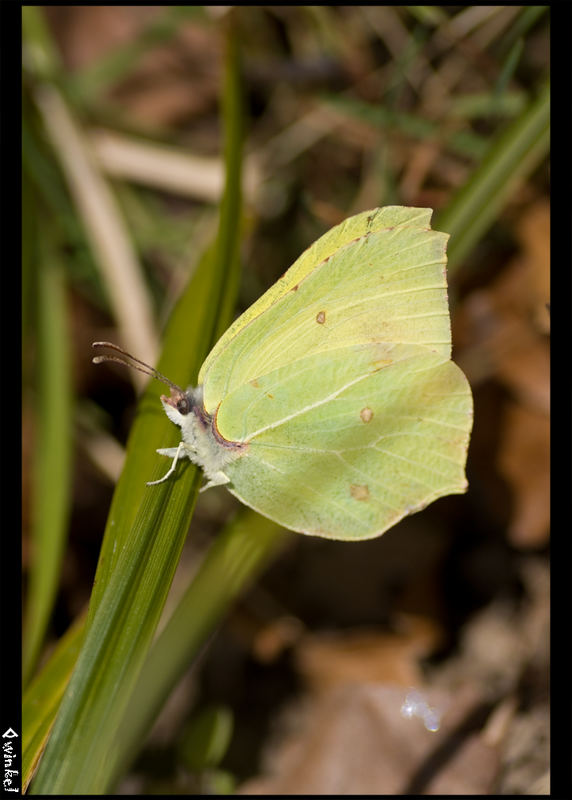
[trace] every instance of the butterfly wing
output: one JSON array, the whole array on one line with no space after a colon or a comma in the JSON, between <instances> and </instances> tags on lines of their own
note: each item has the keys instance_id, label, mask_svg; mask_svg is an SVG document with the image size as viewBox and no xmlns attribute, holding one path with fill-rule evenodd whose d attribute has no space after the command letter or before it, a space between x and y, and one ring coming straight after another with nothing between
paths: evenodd
<instances>
[{"instance_id":1,"label":"butterfly wing","mask_svg":"<svg viewBox=\"0 0 572 800\"><path fill-rule=\"evenodd\" d=\"M377 342L409 343L424 346L449 358L451 343L445 272L447 235L433 231L428 227L411 227L418 220L410 214L403 226L393 208L394 219L377 212L359 216L360 226L349 224L335 235L331 230L302 256L277 284L235 322L215 347L202 367L199 381L204 383L204 402L207 412L213 413L223 399L241 385L312 353L325 352L344 345ZM366 226L367 219L383 224L394 221L394 226L369 230L353 239L349 237ZM404 209L417 214L419 225L426 225L430 210Z\"/></svg>"},{"instance_id":2,"label":"butterfly wing","mask_svg":"<svg viewBox=\"0 0 572 800\"><path fill-rule=\"evenodd\" d=\"M472 398L466 378L458 367L442 355L416 345L370 343L337 347L326 354L316 353L276 369L236 389L220 405L216 425L230 432L233 439L248 442L248 454L224 469L231 481L229 488L242 502L292 530L336 539L355 540L376 537L407 514L420 509L442 495L466 491L464 466L472 417Z\"/></svg>"},{"instance_id":3,"label":"butterfly wing","mask_svg":"<svg viewBox=\"0 0 572 800\"><path fill-rule=\"evenodd\" d=\"M215 417L217 431L223 439L247 445L241 456L223 468L230 481L229 490L250 507L293 530L339 539L363 539L377 536L407 514L416 511L442 495L466 490L464 467L472 419L472 399L468 382L459 368L450 361L451 337L445 274L447 235L430 230L430 210L391 207L357 215L321 237L262 298L238 319L216 345L200 371L206 411Z\"/></svg>"}]
</instances>

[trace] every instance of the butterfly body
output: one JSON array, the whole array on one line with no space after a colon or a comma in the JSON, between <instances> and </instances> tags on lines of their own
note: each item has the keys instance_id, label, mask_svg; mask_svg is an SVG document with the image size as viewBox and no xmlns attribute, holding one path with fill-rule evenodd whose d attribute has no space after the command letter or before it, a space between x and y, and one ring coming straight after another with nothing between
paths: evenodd
<instances>
[{"instance_id":1,"label":"butterfly body","mask_svg":"<svg viewBox=\"0 0 572 800\"><path fill-rule=\"evenodd\" d=\"M180 448L168 448L157 450L161 454L177 460L181 455L186 456L194 463L202 469L207 479L207 483L204 489L214 486L227 484L230 480L224 470L233 461L240 457L247 448L247 444L227 441L219 434L214 417L205 412L202 399L202 387L188 389L182 396L177 394L173 397L161 396L162 405L169 419L181 428L182 442ZM165 476L158 481L152 482L150 485L165 481Z\"/></svg>"}]
</instances>

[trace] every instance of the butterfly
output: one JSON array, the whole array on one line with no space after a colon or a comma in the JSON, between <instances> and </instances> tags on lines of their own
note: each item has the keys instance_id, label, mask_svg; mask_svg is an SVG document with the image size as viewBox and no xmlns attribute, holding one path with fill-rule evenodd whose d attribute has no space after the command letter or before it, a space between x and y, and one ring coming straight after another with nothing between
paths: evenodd
<instances>
[{"instance_id":1,"label":"butterfly","mask_svg":"<svg viewBox=\"0 0 572 800\"><path fill-rule=\"evenodd\" d=\"M199 372L198 386L184 391L152 368L111 343L95 342L94 347L111 347L122 356L97 355L94 362L116 360L138 368L169 385L172 394L160 397L166 414L182 431L180 446L156 451L174 460L167 474L158 483L171 477L180 458L187 457L204 470L208 487L223 485L243 503L293 531L341 540L360 540L377 537L406 515L420 510L439 497L466 491L465 464L473 417L472 395L466 376L451 359L451 333L446 280L446 234L430 229L431 209L390 206L359 213L328 231L304 252L285 274L229 327L208 355Z\"/></svg>"}]
</instances>

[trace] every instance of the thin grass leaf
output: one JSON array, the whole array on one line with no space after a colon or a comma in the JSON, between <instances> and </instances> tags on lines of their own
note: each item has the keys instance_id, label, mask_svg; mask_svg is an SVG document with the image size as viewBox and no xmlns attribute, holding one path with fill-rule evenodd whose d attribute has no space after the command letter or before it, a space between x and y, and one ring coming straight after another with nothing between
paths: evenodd
<instances>
[{"instance_id":1,"label":"thin grass leaf","mask_svg":"<svg viewBox=\"0 0 572 800\"><path fill-rule=\"evenodd\" d=\"M86 138L73 114L60 93L52 85L44 84L36 88L35 97L49 137L67 180L68 186L85 227L86 235L104 277L108 295L121 330L122 339L131 351L137 349L147 361L155 360L156 338L149 294L126 227L121 219L118 206L110 187L99 172ZM140 374L135 372L132 377L137 387L142 383Z\"/></svg>"},{"instance_id":2,"label":"thin grass leaf","mask_svg":"<svg viewBox=\"0 0 572 800\"><path fill-rule=\"evenodd\" d=\"M85 631L85 614L82 614L61 638L51 656L39 674L32 680L23 697L22 708L22 790L26 791L44 748L56 714L82 645Z\"/></svg>"},{"instance_id":3,"label":"thin grass leaf","mask_svg":"<svg viewBox=\"0 0 572 800\"><path fill-rule=\"evenodd\" d=\"M32 309L33 305L32 298L34 287L34 263L36 256L36 244L38 240L36 232L37 228L36 221L36 207L33 188L32 184L24 168L22 174L22 256L21 261L22 276L21 281L22 303L21 333L22 341L22 355L32 330Z\"/></svg>"},{"instance_id":4,"label":"thin grass leaf","mask_svg":"<svg viewBox=\"0 0 572 800\"><path fill-rule=\"evenodd\" d=\"M75 213L61 175L54 161L53 153L45 141L38 113L35 107L31 107L31 100L29 94L25 93L23 99L22 142L22 164L25 180L24 185L29 183L42 202L44 207L38 216L50 214L53 227L69 245L76 245L85 241L82 229ZM23 222L29 225L29 221L24 215ZM28 244L23 235L23 244Z\"/></svg>"},{"instance_id":5,"label":"thin grass leaf","mask_svg":"<svg viewBox=\"0 0 572 800\"><path fill-rule=\"evenodd\" d=\"M27 52L34 55L29 58L31 75L36 79L33 95L48 137L66 180L85 230L86 237L103 273L110 302L118 319L124 343L133 351L139 346L139 352L147 361L154 360L156 349L156 339L149 296L129 237L111 189L99 171L87 140L70 106L65 100L54 79L58 72L59 62L53 51L53 42L43 19L40 9L28 7L23 17ZM141 374L134 371L131 377L136 387L142 385Z\"/></svg>"},{"instance_id":6,"label":"thin grass leaf","mask_svg":"<svg viewBox=\"0 0 572 800\"><path fill-rule=\"evenodd\" d=\"M448 19L447 13L437 6L431 6L422 5L418 6L406 6L405 10L420 23L434 27L444 24Z\"/></svg>"},{"instance_id":7,"label":"thin grass leaf","mask_svg":"<svg viewBox=\"0 0 572 800\"><path fill-rule=\"evenodd\" d=\"M504 95L509 84L512 79L522 56L524 49L524 39L518 39L513 46L507 55L503 66L496 82L493 92L493 96L499 101Z\"/></svg>"},{"instance_id":8,"label":"thin grass leaf","mask_svg":"<svg viewBox=\"0 0 572 800\"><path fill-rule=\"evenodd\" d=\"M180 521L188 522L194 506L194 495L191 476L187 475L164 493L164 502L159 502L150 491L137 514L130 540L120 555L105 592L86 632L85 641L63 700L35 780L32 785L32 793L49 794L102 793L106 783L111 742L159 617L180 554L186 531Z\"/></svg>"},{"instance_id":9,"label":"thin grass leaf","mask_svg":"<svg viewBox=\"0 0 572 800\"><path fill-rule=\"evenodd\" d=\"M239 277L238 245L239 241L242 120L237 70L228 67L224 93L225 147L225 162L227 166L226 188L222 204L219 231L215 244L206 252L185 292L172 313L164 339L163 351L158 366L159 371L181 386L195 385L200 367L212 345L229 324L234 307ZM165 463L156 453L156 449L174 445L178 440L178 433L165 417L159 398L165 388L153 380L147 388L131 431L127 447L129 455L112 501L90 606L90 619L95 610L124 542L121 531L129 531L134 521L135 511L149 491L146 482L160 477L166 470ZM229 54L228 61L237 60L237 54ZM196 469L185 463L184 469Z\"/></svg>"},{"instance_id":10,"label":"thin grass leaf","mask_svg":"<svg viewBox=\"0 0 572 800\"><path fill-rule=\"evenodd\" d=\"M550 5L542 6L528 6L524 7L503 38L502 45L502 49L506 52L510 51L518 39L524 38L529 31L544 14L550 10Z\"/></svg>"},{"instance_id":11,"label":"thin grass leaf","mask_svg":"<svg viewBox=\"0 0 572 800\"><path fill-rule=\"evenodd\" d=\"M186 727L184 735L178 744L177 751L181 760L192 772L199 773L215 768L223 759L231 740L233 731L233 715L228 707L210 705L197 713Z\"/></svg>"},{"instance_id":12,"label":"thin grass leaf","mask_svg":"<svg viewBox=\"0 0 572 800\"><path fill-rule=\"evenodd\" d=\"M40 235L45 244L44 257L37 275L38 301L37 344L38 390L35 405L37 433L34 455L31 541L33 552L29 573L29 582L23 638L23 664L24 684L29 679L37 660L54 603L66 539L70 492L72 395L71 390L69 340L63 274L52 250L48 249L49 239L45 230Z\"/></svg>"},{"instance_id":13,"label":"thin grass leaf","mask_svg":"<svg viewBox=\"0 0 572 800\"><path fill-rule=\"evenodd\" d=\"M32 793L100 793L107 784L115 732L136 680L168 592L192 514L200 476L195 468L186 464L173 480L148 490L143 483L153 475L144 475L137 456L143 454L142 445L152 453L154 441L143 421L158 417L153 432L174 434L158 403L149 405L156 388L148 388L128 448L127 465L116 492L100 560L84 644L32 788ZM226 295L236 287L240 215L241 113L237 48L232 28L228 27L224 98L227 182L216 245L193 278L170 323L160 369L168 372L167 361L178 367L169 375L182 384L195 371L219 330L229 319L219 320L220 309L226 317L235 301ZM198 317L204 308L199 342L189 339L189 322L194 312Z\"/></svg>"},{"instance_id":14,"label":"thin grass leaf","mask_svg":"<svg viewBox=\"0 0 572 800\"><path fill-rule=\"evenodd\" d=\"M448 113L450 117L469 119L492 116L504 116L513 117L524 110L528 104L528 98L526 93L522 91L507 91L498 96L494 91L459 95L451 99Z\"/></svg>"},{"instance_id":15,"label":"thin grass leaf","mask_svg":"<svg viewBox=\"0 0 572 800\"><path fill-rule=\"evenodd\" d=\"M487 149L487 142L483 137L470 131L447 131L442 124L405 112L395 111L355 99L338 96L336 97L324 97L326 104L343 114L350 116L368 123L375 127L398 131L419 140L430 140L440 142L453 152L477 160L483 157Z\"/></svg>"},{"instance_id":16,"label":"thin grass leaf","mask_svg":"<svg viewBox=\"0 0 572 800\"><path fill-rule=\"evenodd\" d=\"M116 735L113 751L113 764L107 791L111 790L116 782L128 768L171 691L190 666L228 609L245 587L254 580L292 535L273 522L244 507L232 522L219 534L206 555L195 576L152 648L142 670Z\"/></svg>"},{"instance_id":17,"label":"thin grass leaf","mask_svg":"<svg viewBox=\"0 0 572 800\"><path fill-rule=\"evenodd\" d=\"M448 250L448 268L450 273L455 269L498 216L508 199L514 192L515 188L538 166L549 151L550 105L550 86L547 82L533 102L494 141L482 162L444 210L436 215L435 227L451 234Z\"/></svg>"}]
</instances>

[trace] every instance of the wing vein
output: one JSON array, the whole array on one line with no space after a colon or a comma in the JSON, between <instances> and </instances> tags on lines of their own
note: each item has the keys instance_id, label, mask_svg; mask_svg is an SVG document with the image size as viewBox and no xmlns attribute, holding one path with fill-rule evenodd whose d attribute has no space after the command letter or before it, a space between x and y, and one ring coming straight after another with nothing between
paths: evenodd
<instances>
[{"instance_id":1,"label":"wing vein","mask_svg":"<svg viewBox=\"0 0 572 800\"><path fill-rule=\"evenodd\" d=\"M346 383L327 396L309 405L297 410L293 413L271 423L250 434L249 441L267 430L271 430L315 408L317 408L335 399L341 393L347 389L363 380L372 374L370 371Z\"/></svg>"}]
</instances>

